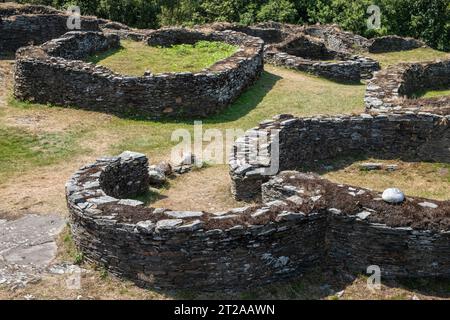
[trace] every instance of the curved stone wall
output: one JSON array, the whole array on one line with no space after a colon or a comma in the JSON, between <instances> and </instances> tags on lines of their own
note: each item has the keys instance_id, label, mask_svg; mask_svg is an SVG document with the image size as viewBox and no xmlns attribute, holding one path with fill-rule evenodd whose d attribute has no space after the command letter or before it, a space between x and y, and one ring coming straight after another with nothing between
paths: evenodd
<instances>
[{"instance_id":1,"label":"curved stone wall","mask_svg":"<svg viewBox=\"0 0 450 320\"><path fill-rule=\"evenodd\" d=\"M231 56L198 73L184 72L177 73L149 74L140 77L119 75L106 68L74 59L83 59L90 54L119 46L119 36L110 31L105 33L81 32L70 32L60 38L52 40L38 47L23 48L17 52L16 59L14 95L17 99L41 103L48 103L64 106L73 106L87 109L112 113L123 116L141 116L151 118L184 116L185 117L204 117L221 111L232 102L250 85L259 77L263 69L263 40L232 31L214 32L209 33L183 29L163 29L145 32L145 41L152 45L169 45L177 43L192 43L199 40L221 41L239 46L238 51ZM124 38L127 31L121 30L120 34Z\"/></svg>"},{"instance_id":2,"label":"curved stone wall","mask_svg":"<svg viewBox=\"0 0 450 320\"><path fill-rule=\"evenodd\" d=\"M336 54L332 60L341 60L339 61L324 61L307 59L283 52L275 51L268 51L265 56L266 62L274 65L307 72L318 76L322 76L329 79L341 82L358 82L362 79L370 79L374 71L379 70L379 63L372 59L361 56L348 54Z\"/></svg>"},{"instance_id":3,"label":"curved stone wall","mask_svg":"<svg viewBox=\"0 0 450 320\"><path fill-rule=\"evenodd\" d=\"M260 196L261 185L280 170L291 170L313 166L317 161L330 160L339 157L358 155L365 155L379 158L394 159L398 158L409 161L431 161L450 162L450 115L441 115L426 113L417 114L397 113L375 115L363 114L356 116L338 116L332 117L320 116L308 118L295 118L289 115L278 116L273 120L262 122L259 127L247 132L245 136L237 140L230 162L230 172L232 180L232 191L235 197L240 200L250 200ZM271 168L271 141L277 136L279 157L275 173ZM258 139L268 136L272 137L267 141L259 144Z\"/></svg>"},{"instance_id":4,"label":"curved stone wall","mask_svg":"<svg viewBox=\"0 0 450 320\"><path fill-rule=\"evenodd\" d=\"M414 94L421 91L429 89L445 89L450 88L450 60L419 63L406 63L393 66L376 73L374 77L368 84L365 96L365 105L367 111L382 113L394 110L415 111L413 112L423 111L444 114L450 114L450 96L446 96L433 98L414 98Z\"/></svg>"},{"instance_id":5,"label":"curved stone wall","mask_svg":"<svg viewBox=\"0 0 450 320\"><path fill-rule=\"evenodd\" d=\"M407 206L411 213L408 217L402 217L402 207L383 203L378 200L379 194L369 190L334 184L317 176L285 171L262 186L264 204L212 213L184 211L144 207L142 202L120 198L142 190L146 185L147 158L141 154L126 152L118 157L98 159L94 164L83 167L65 185L74 241L88 260L103 265L112 273L132 280L142 286L153 286L166 289L191 289L209 291L225 289L242 289L297 276L312 267L343 266L354 272L364 272L370 264L380 265L383 277L402 276L450 276L450 237L448 216L449 202L433 201L434 208L422 205L423 199L409 198ZM128 190L121 187L127 182L134 187Z\"/></svg>"},{"instance_id":6,"label":"curved stone wall","mask_svg":"<svg viewBox=\"0 0 450 320\"><path fill-rule=\"evenodd\" d=\"M335 25L325 25L307 26L275 23L263 23L248 27L227 23L220 23L204 26L202 28L218 30L236 30L262 38L267 44L265 50L265 59L268 63L307 72L341 82L358 82L362 79L370 79L374 71L381 69L379 63L372 59L355 54L356 49L366 50L369 45L370 41L360 36L355 35L349 32L345 32Z\"/></svg>"},{"instance_id":7,"label":"curved stone wall","mask_svg":"<svg viewBox=\"0 0 450 320\"><path fill-rule=\"evenodd\" d=\"M18 48L31 45L38 45L55 38L57 38L69 31L67 25L68 15L61 11L56 10L50 7L35 5L21 5L9 3L3 4L0 3L0 52L5 53L14 53ZM81 30L90 31L99 31L101 24L106 21L92 17L87 17L83 16L81 19Z\"/></svg>"},{"instance_id":8,"label":"curved stone wall","mask_svg":"<svg viewBox=\"0 0 450 320\"><path fill-rule=\"evenodd\" d=\"M427 46L421 41L417 40L413 38L403 38L398 36L392 35L394 36L385 36L372 39L368 47L368 51L372 53L381 53L386 52L401 51L410 50Z\"/></svg>"},{"instance_id":9,"label":"curved stone wall","mask_svg":"<svg viewBox=\"0 0 450 320\"><path fill-rule=\"evenodd\" d=\"M263 185L262 194L264 201L287 201L292 200L303 201L303 207L312 208L309 212L326 212L326 229L324 238L317 237L325 251L325 264L352 272L366 274L368 266L375 265L380 267L382 278L397 277L428 277L433 276L450 277L450 224L450 201L433 201L409 197L406 202L400 205L394 205L383 202L378 193L367 189L345 185L337 185L319 177L295 172L285 171ZM435 204L433 208L426 205Z\"/></svg>"},{"instance_id":10,"label":"curved stone wall","mask_svg":"<svg viewBox=\"0 0 450 320\"><path fill-rule=\"evenodd\" d=\"M287 206L274 201L263 206L237 208L226 212L208 213L204 212L176 211L159 208L144 208L142 202L111 197L102 187L114 185L115 175L108 175L109 167L120 163L121 171L118 186L128 177L133 185L143 185L144 180L140 178L141 183L136 183L137 175L147 168L145 156L128 152L116 158L102 158L76 172L66 185L67 198L74 241L88 260L103 265L112 273L132 280L141 286L152 286L168 289L195 289L209 291L250 287L298 275L303 270L318 264L323 257L323 252L316 237L322 237L325 230L323 214L308 216L280 211L280 205ZM290 245L294 243L303 243L298 247Z\"/></svg>"}]
</instances>

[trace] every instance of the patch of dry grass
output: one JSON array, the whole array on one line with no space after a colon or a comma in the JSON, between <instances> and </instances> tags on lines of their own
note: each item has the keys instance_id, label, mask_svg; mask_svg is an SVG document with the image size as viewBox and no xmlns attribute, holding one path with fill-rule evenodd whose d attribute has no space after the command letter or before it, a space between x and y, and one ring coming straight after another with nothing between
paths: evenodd
<instances>
[{"instance_id":1,"label":"patch of dry grass","mask_svg":"<svg viewBox=\"0 0 450 320\"><path fill-rule=\"evenodd\" d=\"M218 165L192 171L186 174L180 176L170 181L170 187L165 189L161 192L158 200L150 206L169 208L176 210L193 210L191 211L201 210L211 212L215 212L242 206L247 204L239 202L232 197L230 189L230 177L228 171L228 166L224 165Z\"/></svg>"},{"instance_id":2,"label":"patch of dry grass","mask_svg":"<svg viewBox=\"0 0 450 320\"><path fill-rule=\"evenodd\" d=\"M175 45L170 47L152 47L143 42L127 40L122 40L120 49L115 49L90 57L89 61L106 67L117 73L122 74L138 76L142 76L146 70L153 73L178 72L197 72L203 69L211 66L218 61L227 58L237 51L238 47L226 43L220 42L200 41L192 45L186 44Z\"/></svg>"},{"instance_id":3,"label":"patch of dry grass","mask_svg":"<svg viewBox=\"0 0 450 320\"><path fill-rule=\"evenodd\" d=\"M413 62L428 61L438 59L449 59L450 55L449 53L436 50L429 48L418 48L412 50L375 54L366 54L372 58L378 60L383 68L401 62Z\"/></svg>"},{"instance_id":4,"label":"patch of dry grass","mask_svg":"<svg viewBox=\"0 0 450 320\"><path fill-rule=\"evenodd\" d=\"M335 171L334 170L324 173L323 176L335 182L354 185L381 191L390 187L396 187L400 189L407 195L434 199L439 200L450 200L450 164L440 163L410 162L405 162L398 160L390 160L368 159L369 160L356 161L350 165ZM373 162L398 165L398 169L394 171L380 170L368 171L360 170L359 164L367 162Z\"/></svg>"}]
</instances>

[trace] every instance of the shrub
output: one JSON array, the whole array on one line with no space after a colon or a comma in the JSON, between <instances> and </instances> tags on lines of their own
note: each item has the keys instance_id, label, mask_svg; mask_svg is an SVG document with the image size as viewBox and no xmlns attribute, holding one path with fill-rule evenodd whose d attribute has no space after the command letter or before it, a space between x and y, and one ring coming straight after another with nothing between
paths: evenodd
<instances>
[{"instance_id":1,"label":"shrub","mask_svg":"<svg viewBox=\"0 0 450 320\"><path fill-rule=\"evenodd\" d=\"M294 22L297 16L297 12L294 6L290 1L286 0L271 0L267 3L262 6L257 14L257 20L261 22L266 21L271 21L269 20L280 22Z\"/></svg>"}]
</instances>

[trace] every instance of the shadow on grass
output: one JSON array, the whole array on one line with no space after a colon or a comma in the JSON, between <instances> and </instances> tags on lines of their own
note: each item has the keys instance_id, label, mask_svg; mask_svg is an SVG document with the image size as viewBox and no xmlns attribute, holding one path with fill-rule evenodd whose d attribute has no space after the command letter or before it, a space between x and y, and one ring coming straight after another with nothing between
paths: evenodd
<instances>
[{"instance_id":1,"label":"shadow on grass","mask_svg":"<svg viewBox=\"0 0 450 320\"><path fill-rule=\"evenodd\" d=\"M164 117L152 120L151 121L162 124L170 124L177 123L191 125L194 120L202 120L204 124L213 124L229 122L237 120L245 116L257 106L272 89L281 78L282 77L266 71L263 71L260 78L256 80L254 84L243 90L240 96L233 102L215 115L211 115L207 117L196 117L180 116L176 118L172 117ZM149 118L134 115L114 114L118 117L138 121L143 121L148 122Z\"/></svg>"},{"instance_id":2,"label":"shadow on grass","mask_svg":"<svg viewBox=\"0 0 450 320\"><path fill-rule=\"evenodd\" d=\"M146 193L143 194L132 198L133 200L137 200L143 202L145 206L149 205L159 200L167 198L167 196L163 195L159 189L153 188L149 188ZM170 187L169 183L165 183L161 188L167 189Z\"/></svg>"},{"instance_id":3,"label":"shadow on grass","mask_svg":"<svg viewBox=\"0 0 450 320\"><path fill-rule=\"evenodd\" d=\"M281 77L266 71L264 71L259 79L255 81L255 83L243 91L242 93L235 101L215 115L211 115L207 117L188 117L184 116L153 119L146 117L137 115L132 111L125 113L109 113L123 119L146 122L152 122L160 124L181 124L192 125L194 120L202 120L204 124L214 124L234 121L239 119L247 114L255 108L263 99ZM11 105L19 106L26 109L29 105L34 105L34 103L19 101L11 97L9 101ZM93 110L88 108L72 106L62 106L62 107L80 110L103 112L104 111ZM60 107L56 105L37 104L48 107Z\"/></svg>"},{"instance_id":4,"label":"shadow on grass","mask_svg":"<svg viewBox=\"0 0 450 320\"><path fill-rule=\"evenodd\" d=\"M96 64L105 59L125 49L124 47L120 45L119 47L110 49L103 52L98 53L88 57L86 60L86 62L88 62Z\"/></svg>"}]
</instances>

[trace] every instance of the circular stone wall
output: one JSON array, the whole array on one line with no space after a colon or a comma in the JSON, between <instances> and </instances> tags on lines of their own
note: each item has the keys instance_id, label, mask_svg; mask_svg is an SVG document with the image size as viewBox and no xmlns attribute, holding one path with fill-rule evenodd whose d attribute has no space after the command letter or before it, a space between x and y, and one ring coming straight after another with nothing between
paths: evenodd
<instances>
[{"instance_id":1,"label":"circular stone wall","mask_svg":"<svg viewBox=\"0 0 450 320\"><path fill-rule=\"evenodd\" d=\"M112 113L124 116L142 116L150 118L183 116L184 117L202 117L217 113L234 101L241 93L259 77L263 69L263 40L233 31L213 32L208 33L185 29L163 29L139 34L148 44L167 46L182 43L194 43L199 40L222 41L239 47L238 51L231 56L198 73L187 72L156 74L147 74L141 77L124 76L117 74L106 68L81 61L92 54L119 46L119 36L110 31L105 34L90 32L70 32L58 39L52 40L38 47L29 47L19 50L16 57L15 82L14 94L17 99L41 103L48 103L64 106L71 106ZM120 36L125 38L128 31L120 29ZM135 31L130 31L130 37L136 36Z\"/></svg>"},{"instance_id":2,"label":"circular stone wall","mask_svg":"<svg viewBox=\"0 0 450 320\"><path fill-rule=\"evenodd\" d=\"M50 7L35 5L21 5L13 3L0 3L0 53L12 53L21 47L33 44L38 45L55 38L59 37L69 31L67 27L67 23L69 16L64 12L56 10ZM107 21L99 19L93 17L89 17L81 16L81 30L99 31L99 25Z\"/></svg>"},{"instance_id":3,"label":"circular stone wall","mask_svg":"<svg viewBox=\"0 0 450 320\"><path fill-rule=\"evenodd\" d=\"M379 194L366 189L334 184L315 175L307 175L296 172L283 172L262 186L263 204L214 213L172 210L160 208L146 208L141 201L120 198L127 196L135 196L148 186L148 160L143 154L125 152L118 157L97 159L96 163L80 168L65 185L74 241L88 260L103 265L112 273L132 280L142 286L170 289L191 289L207 291L226 289L243 289L300 275L309 268L345 266L351 272L365 272L369 265L376 264L380 266L383 277L404 276L412 277L435 276L450 277L450 221L448 216L449 202L409 198L406 204L394 206L379 201ZM406 209L410 215L403 215Z\"/></svg>"},{"instance_id":4,"label":"circular stone wall","mask_svg":"<svg viewBox=\"0 0 450 320\"><path fill-rule=\"evenodd\" d=\"M186 211L176 211L160 208L144 208L142 202L120 198L121 190L130 197L129 191L147 187L146 180L147 160L144 155L126 152L118 157L98 159L94 164L83 167L65 185L74 241L87 259L105 266L112 273L130 279L143 286L152 286L168 289L193 289L211 291L226 289L241 289L275 281L298 275L303 270L319 264L324 254L319 239L324 235L324 214L308 215L286 211L282 210L296 204L274 202L261 206L236 208L228 211L211 213ZM109 195L112 190L117 198ZM124 189L125 184L132 187Z\"/></svg>"},{"instance_id":5,"label":"circular stone wall","mask_svg":"<svg viewBox=\"0 0 450 320\"><path fill-rule=\"evenodd\" d=\"M450 89L450 60L419 63L406 63L393 66L376 73L373 78L368 84L365 96L365 105L367 111L380 113L398 110L419 112L417 111L423 111L441 114L450 114L450 96L446 96L433 98L413 98L413 95L418 92L429 89Z\"/></svg>"},{"instance_id":6,"label":"circular stone wall","mask_svg":"<svg viewBox=\"0 0 450 320\"><path fill-rule=\"evenodd\" d=\"M369 58L345 52L340 52L328 49L324 42L307 35L301 34L299 35L295 34L290 36L282 42L268 47L265 56L267 62L278 66L282 66L298 70L307 72L341 82L358 82L362 79L367 79L372 77L372 73L380 68L378 62Z\"/></svg>"},{"instance_id":7,"label":"circular stone wall","mask_svg":"<svg viewBox=\"0 0 450 320\"><path fill-rule=\"evenodd\" d=\"M355 54L356 50L363 51L369 46L370 41L363 37L342 31L339 27L332 25L324 25L310 26L275 23L262 23L246 27L235 24L223 23L216 23L211 25L202 26L202 28L210 28L216 30L235 30L262 38L267 44L265 50L265 59L268 63L307 72L341 82L358 82L362 79L368 79L372 77L373 72L380 69L379 63L372 59Z\"/></svg>"},{"instance_id":8,"label":"circular stone wall","mask_svg":"<svg viewBox=\"0 0 450 320\"><path fill-rule=\"evenodd\" d=\"M298 168L313 167L319 161L333 160L339 157L347 157L356 155L387 159L400 159L408 161L429 161L450 162L450 115L443 115L423 113L404 113L400 112L385 114L362 114L358 116L323 116L296 118L291 115L280 115L271 120L263 121L257 128L247 131L245 135L237 140L229 163L232 182L232 192L237 200L250 200L260 197L262 184L281 170L294 170ZM270 137L264 139L260 142L263 137Z\"/></svg>"}]
</instances>

